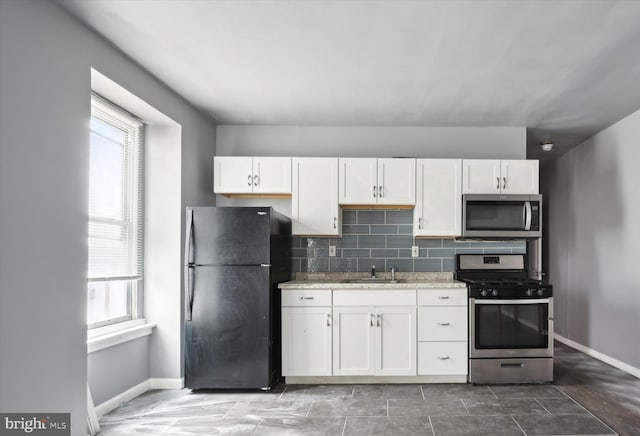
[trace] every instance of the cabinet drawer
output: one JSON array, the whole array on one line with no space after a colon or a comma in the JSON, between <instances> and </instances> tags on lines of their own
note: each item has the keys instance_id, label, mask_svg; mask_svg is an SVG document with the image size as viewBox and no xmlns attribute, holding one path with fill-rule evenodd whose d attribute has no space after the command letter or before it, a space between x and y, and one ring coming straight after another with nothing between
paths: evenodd
<instances>
[{"instance_id":1,"label":"cabinet drawer","mask_svg":"<svg viewBox=\"0 0 640 436\"><path fill-rule=\"evenodd\" d=\"M282 296L282 306L301 306L305 307L310 306L331 306L331 289L309 289L305 290L299 289L294 290L283 290L281 294Z\"/></svg>"},{"instance_id":2,"label":"cabinet drawer","mask_svg":"<svg viewBox=\"0 0 640 436\"><path fill-rule=\"evenodd\" d=\"M467 374L468 368L467 342L418 342L418 375L462 375Z\"/></svg>"},{"instance_id":3,"label":"cabinet drawer","mask_svg":"<svg viewBox=\"0 0 640 436\"><path fill-rule=\"evenodd\" d=\"M468 336L467 307L454 306L452 307L418 307L418 341L466 341Z\"/></svg>"},{"instance_id":4,"label":"cabinet drawer","mask_svg":"<svg viewBox=\"0 0 640 436\"><path fill-rule=\"evenodd\" d=\"M423 306L468 306L468 297L467 288L445 288L443 289L438 289L418 290L418 305Z\"/></svg>"},{"instance_id":5,"label":"cabinet drawer","mask_svg":"<svg viewBox=\"0 0 640 436\"><path fill-rule=\"evenodd\" d=\"M416 306L416 290L363 290L333 290L333 305L336 306Z\"/></svg>"}]
</instances>

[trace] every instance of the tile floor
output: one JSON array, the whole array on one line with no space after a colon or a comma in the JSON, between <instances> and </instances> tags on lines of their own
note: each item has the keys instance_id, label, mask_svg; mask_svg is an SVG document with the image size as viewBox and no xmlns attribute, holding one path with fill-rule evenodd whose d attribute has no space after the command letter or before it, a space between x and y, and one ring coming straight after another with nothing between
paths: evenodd
<instances>
[{"instance_id":1,"label":"tile floor","mask_svg":"<svg viewBox=\"0 0 640 436\"><path fill-rule=\"evenodd\" d=\"M101 418L102 436L151 435L420 435L434 436L489 435L493 436L578 435L640 434L640 413L635 414L634 401L640 404L640 398L615 398L615 386L600 385L594 374L609 374L616 369L560 345L557 354L557 381L552 385L506 385L476 386L463 384L397 385L281 385L269 392L229 392L209 391L192 393L185 389L178 391L150 391ZM571 391L576 399L582 395L592 407L593 414L568 395ZM630 386L640 388L640 380L630 377L626 390ZM606 396L610 404L600 402L602 394ZM610 422L610 412L616 419ZM613 426L611 422L620 426L621 430ZM631 403L631 409L623 409ZM605 393L594 393L604 389Z\"/></svg>"}]
</instances>

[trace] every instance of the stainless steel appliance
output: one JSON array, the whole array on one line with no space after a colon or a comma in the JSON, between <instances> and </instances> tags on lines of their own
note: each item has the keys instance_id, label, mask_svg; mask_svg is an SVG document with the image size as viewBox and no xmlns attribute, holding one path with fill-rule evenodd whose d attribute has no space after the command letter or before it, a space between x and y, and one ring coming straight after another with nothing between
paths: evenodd
<instances>
[{"instance_id":1,"label":"stainless steel appliance","mask_svg":"<svg viewBox=\"0 0 640 436\"><path fill-rule=\"evenodd\" d=\"M525 268L526 260L524 254L500 254L496 255L470 254L458 254L457 260L456 278L467 283L469 291L469 381L475 383L549 382L553 380L553 290L551 285L542 281L529 279Z\"/></svg>"},{"instance_id":2,"label":"stainless steel appliance","mask_svg":"<svg viewBox=\"0 0 640 436\"><path fill-rule=\"evenodd\" d=\"M289 219L270 208L242 207L195 207L186 209L186 230L184 275L185 291L185 386L192 389L209 388L260 388L268 390L278 375L279 369L280 307L278 283L289 280L290 262L289 258L291 225Z\"/></svg>"},{"instance_id":3,"label":"stainless steel appliance","mask_svg":"<svg viewBox=\"0 0 640 436\"><path fill-rule=\"evenodd\" d=\"M502 239L518 239L539 238L542 234L541 224L542 220L542 195L500 195L466 194L463 197L463 207L462 238Z\"/></svg>"}]
</instances>

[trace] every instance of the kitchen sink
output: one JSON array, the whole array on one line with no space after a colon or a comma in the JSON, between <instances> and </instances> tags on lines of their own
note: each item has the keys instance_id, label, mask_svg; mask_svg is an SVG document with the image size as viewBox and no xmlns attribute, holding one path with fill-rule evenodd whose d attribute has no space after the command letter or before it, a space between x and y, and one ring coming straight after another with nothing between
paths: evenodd
<instances>
[{"instance_id":1,"label":"kitchen sink","mask_svg":"<svg viewBox=\"0 0 640 436\"><path fill-rule=\"evenodd\" d=\"M344 283L367 284L376 283L383 284L387 284L406 283L406 280L402 279L391 279L369 278L361 278L359 279L346 279L341 282Z\"/></svg>"}]
</instances>

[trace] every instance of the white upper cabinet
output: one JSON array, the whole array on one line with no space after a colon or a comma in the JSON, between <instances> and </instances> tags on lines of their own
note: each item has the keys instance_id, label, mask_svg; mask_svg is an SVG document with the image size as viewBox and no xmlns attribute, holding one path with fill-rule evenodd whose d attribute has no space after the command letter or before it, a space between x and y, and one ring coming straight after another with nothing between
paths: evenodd
<instances>
[{"instance_id":1,"label":"white upper cabinet","mask_svg":"<svg viewBox=\"0 0 640 436\"><path fill-rule=\"evenodd\" d=\"M338 158L292 158L292 234L297 235L341 235L341 210L338 204Z\"/></svg>"},{"instance_id":2,"label":"white upper cabinet","mask_svg":"<svg viewBox=\"0 0 640 436\"><path fill-rule=\"evenodd\" d=\"M416 164L417 169L416 206L414 212L414 236L444 236L453 237L461 235L461 211L462 159L417 159Z\"/></svg>"},{"instance_id":3,"label":"white upper cabinet","mask_svg":"<svg viewBox=\"0 0 640 436\"><path fill-rule=\"evenodd\" d=\"M501 192L509 194L539 194L539 160L501 160L501 169L502 185Z\"/></svg>"},{"instance_id":4,"label":"white upper cabinet","mask_svg":"<svg viewBox=\"0 0 640 436\"><path fill-rule=\"evenodd\" d=\"M415 205L415 159L387 159L365 158L339 158L339 204L362 205L378 204L389 205Z\"/></svg>"},{"instance_id":5,"label":"white upper cabinet","mask_svg":"<svg viewBox=\"0 0 640 436\"><path fill-rule=\"evenodd\" d=\"M463 160L463 194L539 194L539 164L537 160L489 160L476 159L472 160Z\"/></svg>"},{"instance_id":6,"label":"white upper cabinet","mask_svg":"<svg viewBox=\"0 0 640 436\"><path fill-rule=\"evenodd\" d=\"M224 157L216 156L214 159L213 184L215 193L253 193L253 157Z\"/></svg>"},{"instance_id":7,"label":"white upper cabinet","mask_svg":"<svg viewBox=\"0 0 640 436\"><path fill-rule=\"evenodd\" d=\"M225 156L215 156L214 161L214 192L218 194L240 194L244 193L271 194L291 194L291 157L247 157Z\"/></svg>"}]
</instances>

